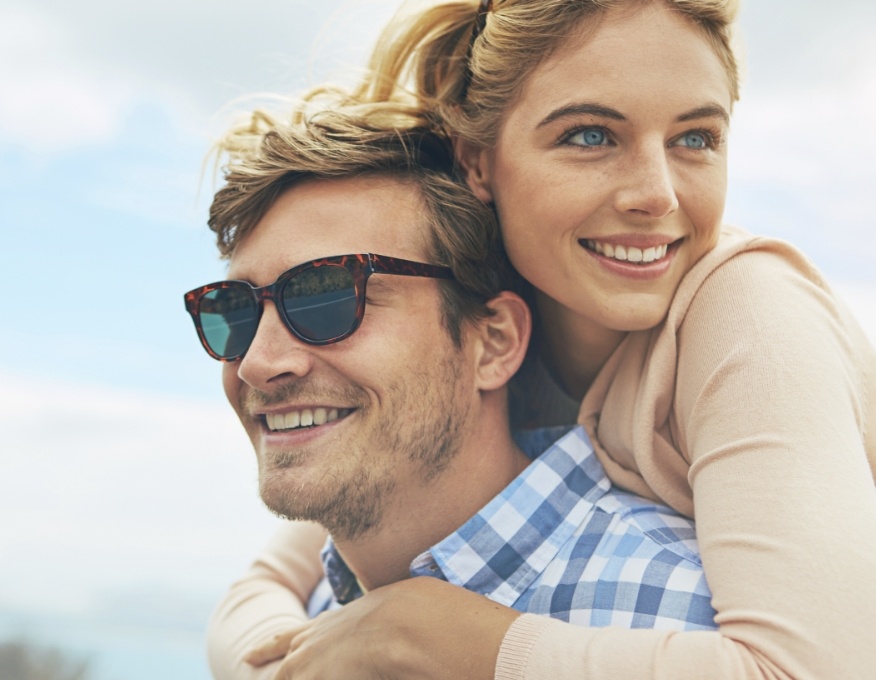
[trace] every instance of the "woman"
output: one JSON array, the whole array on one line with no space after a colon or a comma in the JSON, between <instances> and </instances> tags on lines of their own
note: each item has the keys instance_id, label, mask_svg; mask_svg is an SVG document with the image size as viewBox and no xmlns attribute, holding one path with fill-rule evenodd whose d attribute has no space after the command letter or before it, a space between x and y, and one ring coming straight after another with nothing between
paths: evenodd
<instances>
[{"instance_id":1,"label":"woman","mask_svg":"<svg viewBox=\"0 0 876 680\"><path fill-rule=\"evenodd\" d=\"M694 519L720 631L687 633L576 628L560 622L483 606L479 597L426 579L398 583L292 631L250 657L255 664L290 651L279 677L589 678L871 678L876 674L876 654L869 622L876 604L876 498L876 399L876 356L858 327L805 258L786 244L720 226L725 199L728 116L738 95L738 74L728 35L737 9L734 0L512 0L502 3L447 2L390 27L372 62L373 78L355 94L362 101L402 98L400 86L409 71L423 109L452 136L472 190L496 208L511 261L536 288L538 361L527 376L530 400L558 414L572 399L614 483L670 505ZM212 647L225 645L224 633L252 617L246 603L269 600L268 612L299 611L318 570L312 545L321 537L295 525L278 537L220 613Z\"/></svg>"}]
</instances>

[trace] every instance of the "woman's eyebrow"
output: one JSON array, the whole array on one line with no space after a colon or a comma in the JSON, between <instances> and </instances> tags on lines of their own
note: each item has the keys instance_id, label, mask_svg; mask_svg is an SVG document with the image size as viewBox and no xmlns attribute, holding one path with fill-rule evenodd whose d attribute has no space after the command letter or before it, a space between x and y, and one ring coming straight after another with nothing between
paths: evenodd
<instances>
[{"instance_id":1,"label":"woman's eyebrow","mask_svg":"<svg viewBox=\"0 0 876 680\"><path fill-rule=\"evenodd\" d=\"M537 128L547 125L561 118L569 116L588 115L620 121L627 121L626 117L618 111L609 107L592 103L582 102L561 107L551 112L538 123ZM718 104L707 104L684 113L677 117L676 122L684 122L698 119L716 117L720 118L729 125L730 117L727 111Z\"/></svg>"},{"instance_id":2,"label":"woman's eyebrow","mask_svg":"<svg viewBox=\"0 0 876 680\"><path fill-rule=\"evenodd\" d=\"M588 115L622 121L626 120L625 116L616 110L602 105L591 103L582 102L561 107L553 111L540 121L537 128L547 125L556 120L567 116Z\"/></svg>"},{"instance_id":3,"label":"woman's eyebrow","mask_svg":"<svg viewBox=\"0 0 876 680\"><path fill-rule=\"evenodd\" d=\"M719 105L715 104L710 104L696 108L681 115L677 118L677 122L684 122L699 119L716 117L721 118L728 126L730 122L730 117L727 111Z\"/></svg>"}]
</instances>

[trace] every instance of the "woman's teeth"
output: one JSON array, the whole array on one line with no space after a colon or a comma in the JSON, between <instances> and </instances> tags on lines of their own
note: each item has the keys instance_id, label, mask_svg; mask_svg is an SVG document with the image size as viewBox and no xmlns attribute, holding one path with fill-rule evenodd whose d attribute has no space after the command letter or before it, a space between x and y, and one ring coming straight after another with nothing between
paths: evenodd
<instances>
[{"instance_id":1,"label":"woman's teeth","mask_svg":"<svg viewBox=\"0 0 876 680\"><path fill-rule=\"evenodd\" d=\"M306 409L279 414L265 414L268 430L275 431L322 425L328 422L332 422L344 417L350 413L351 409L323 408L319 407L314 409Z\"/></svg>"},{"instance_id":2,"label":"woman's teeth","mask_svg":"<svg viewBox=\"0 0 876 680\"><path fill-rule=\"evenodd\" d=\"M631 246L627 247L620 245L614 246L610 244L591 240L586 240L586 247L603 256L626 262L647 264L660 260L666 256L668 251L668 244L642 249Z\"/></svg>"}]
</instances>

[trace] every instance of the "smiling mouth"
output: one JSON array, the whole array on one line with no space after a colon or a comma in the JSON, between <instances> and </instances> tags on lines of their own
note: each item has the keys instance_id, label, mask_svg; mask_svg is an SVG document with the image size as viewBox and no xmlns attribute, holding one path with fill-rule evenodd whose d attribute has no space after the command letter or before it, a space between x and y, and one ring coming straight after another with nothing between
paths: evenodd
<instances>
[{"instance_id":1,"label":"smiling mouth","mask_svg":"<svg viewBox=\"0 0 876 680\"><path fill-rule=\"evenodd\" d=\"M274 414L264 414L262 418L268 430L272 432L279 432L316 427L342 419L348 416L355 409L347 408L328 408L318 407L313 409L309 408L290 412Z\"/></svg>"},{"instance_id":2,"label":"smiling mouth","mask_svg":"<svg viewBox=\"0 0 876 680\"><path fill-rule=\"evenodd\" d=\"M631 246L615 245L589 239L581 239L578 243L587 249L604 257L627 263L646 265L661 261L665 258L674 243L645 248L640 248Z\"/></svg>"}]
</instances>

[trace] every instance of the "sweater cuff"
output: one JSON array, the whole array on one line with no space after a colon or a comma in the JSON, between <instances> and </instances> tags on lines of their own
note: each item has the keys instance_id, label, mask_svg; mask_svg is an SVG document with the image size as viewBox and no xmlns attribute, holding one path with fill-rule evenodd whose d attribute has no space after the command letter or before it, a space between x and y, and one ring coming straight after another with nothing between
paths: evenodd
<instances>
[{"instance_id":1,"label":"sweater cuff","mask_svg":"<svg viewBox=\"0 0 876 680\"><path fill-rule=\"evenodd\" d=\"M525 677L525 672L533 649L540 636L551 620L547 617L530 614L524 614L516 618L504 636L499 652L496 665L494 680L519 680Z\"/></svg>"}]
</instances>

